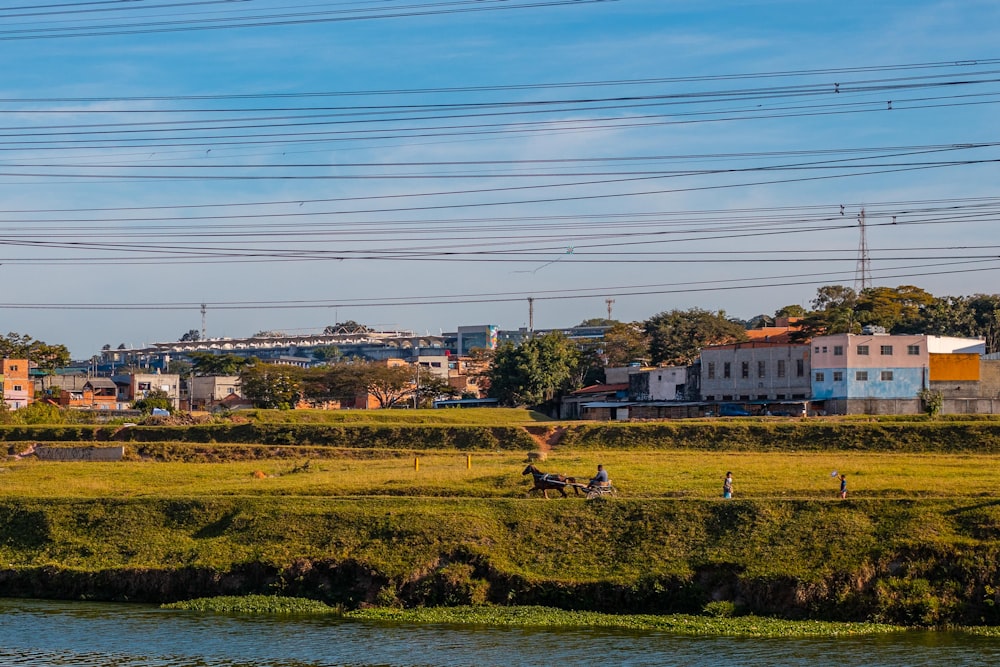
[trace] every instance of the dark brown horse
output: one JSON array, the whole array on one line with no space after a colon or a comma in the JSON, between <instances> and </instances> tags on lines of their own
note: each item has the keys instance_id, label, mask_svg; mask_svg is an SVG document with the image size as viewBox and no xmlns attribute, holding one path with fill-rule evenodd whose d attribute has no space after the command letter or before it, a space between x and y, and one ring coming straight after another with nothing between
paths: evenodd
<instances>
[{"instance_id":1,"label":"dark brown horse","mask_svg":"<svg viewBox=\"0 0 1000 667\"><path fill-rule=\"evenodd\" d=\"M522 475L532 474L534 482L533 488L529 490L529 494L533 491L541 491L544 497L548 499L547 490L556 490L560 492L563 497L568 497L565 488L567 485L571 486L576 494L580 494L579 488L577 487L575 478L553 473L543 473L537 469L534 465L530 464L522 471Z\"/></svg>"}]
</instances>

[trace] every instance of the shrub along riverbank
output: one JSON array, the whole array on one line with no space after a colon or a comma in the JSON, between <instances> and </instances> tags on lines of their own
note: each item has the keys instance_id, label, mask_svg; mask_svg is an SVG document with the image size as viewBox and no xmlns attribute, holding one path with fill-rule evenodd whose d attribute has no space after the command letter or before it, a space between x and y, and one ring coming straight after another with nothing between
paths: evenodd
<instances>
[{"instance_id":1,"label":"shrub along riverbank","mask_svg":"<svg viewBox=\"0 0 1000 667\"><path fill-rule=\"evenodd\" d=\"M1000 624L1000 503L984 499L870 500L688 500L664 499L548 502L522 499L253 497L215 499L0 499L0 595L167 602L205 596L262 593L307 597L347 608L498 603L608 612L697 613L712 604L739 612L829 620L869 620L910 625Z\"/></svg>"}]
</instances>

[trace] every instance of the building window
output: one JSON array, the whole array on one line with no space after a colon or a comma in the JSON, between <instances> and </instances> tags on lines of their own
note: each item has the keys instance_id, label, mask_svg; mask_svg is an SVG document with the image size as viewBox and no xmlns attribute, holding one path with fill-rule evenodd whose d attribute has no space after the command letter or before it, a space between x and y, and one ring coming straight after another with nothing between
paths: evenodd
<instances>
[{"instance_id":1,"label":"building window","mask_svg":"<svg viewBox=\"0 0 1000 667\"><path fill-rule=\"evenodd\" d=\"M881 373L881 381L893 381L893 371L889 370L882 370Z\"/></svg>"},{"instance_id":2,"label":"building window","mask_svg":"<svg viewBox=\"0 0 1000 667\"><path fill-rule=\"evenodd\" d=\"M880 348L880 354L883 356L893 356L893 345L881 345Z\"/></svg>"},{"instance_id":3,"label":"building window","mask_svg":"<svg viewBox=\"0 0 1000 667\"><path fill-rule=\"evenodd\" d=\"M920 345L907 345L907 355L920 355Z\"/></svg>"},{"instance_id":4,"label":"building window","mask_svg":"<svg viewBox=\"0 0 1000 667\"><path fill-rule=\"evenodd\" d=\"M9 371L13 372L18 370L18 365L16 364L14 364L9 366Z\"/></svg>"},{"instance_id":5,"label":"building window","mask_svg":"<svg viewBox=\"0 0 1000 667\"><path fill-rule=\"evenodd\" d=\"M707 375L708 379L715 379L715 362L709 362L707 366Z\"/></svg>"},{"instance_id":6,"label":"building window","mask_svg":"<svg viewBox=\"0 0 1000 667\"><path fill-rule=\"evenodd\" d=\"M786 377L786 365L785 360L777 360L777 377L782 378Z\"/></svg>"},{"instance_id":7,"label":"building window","mask_svg":"<svg viewBox=\"0 0 1000 667\"><path fill-rule=\"evenodd\" d=\"M857 345L857 354L860 356L869 356L869 345Z\"/></svg>"},{"instance_id":8,"label":"building window","mask_svg":"<svg viewBox=\"0 0 1000 667\"><path fill-rule=\"evenodd\" d=\"M804 377L804 360L798 359L796 362L796 377Z\"/></svg>"},{"instance_id":9,"label":"building window","mask_svg":"<svg viewBox=\"0 0 1000 667\"><path fill-rule=\"evenodd\" d=\"M856 371L856 381L863 382L868 380L868 371Z\"/></svg>"},{"instance_id":10,"label":"building window","mask_svg":"<svg viewBox=\"0 0 1000 667\"><path fill-rule=\"evenodd\" d=\"M825 380L825 374L822 372L816 372L815 375L815 381L818 382L824 382Z\"/></svg>"},{"instance_id":11,"label":"building window","mask_svg":"<svg viewBox=\"0 0 1000 667\"><path fill-rule=\"evenodd\" d=\"M766 361L758 361L758 366L757 370L758 378L766 378Z\"/></svg>"},{"instance_id":12,"label":"building window","mask_svg":"<svg viewBox=\"0 0 1000 667\"><path fill-rule=\"evenodd\" d=\"M844 347L840 345L838 345L833 347L833 352L834 356L843 356L844 352Z\"/></svg>"},{"instance_id":13,"label":"building window","mask_svg":"<svg viewBox=\"0 0 1000 667\"><path fill-rule=\"evenodd\" d=\"M827 346L822 346L822 353L826 354L828 351L828 350Z\"/></svg>"},{"instance_id":14,"label":"building window","mask_svg":"<svg viewBox=\"0 0 1000 667\"><path fill-rule=\"evenodd\" d=\"M833 374L833 381L838 382L843 381L843 372L841 371L834 371Z\"/></svg>"},{"instance_id":15,"label":"building window","mask_svg":"<svg viewBox=\"0 0 1000 667\"><path fill-rule=\"evenodd\" d=\"M20 385L15 385L14 384L13 389L15 392L19 392L22 391L22 386Z\"/></svg>"},{"instance_id":16,"label":"building window","mask_svg":"<svg viewBox=\"0 0 1000 667\"><path fill-rule=\"evenodd\" d=\"M818 354L820 352L820 348L819 346L815 346L814 349L814 353Z\"/></svg>"},{"instance_id":17,"label":"building window","mask_svg":"<svg viewBox=\"0 0 1000 667\"><path fill-rule=\"evenodd\" d=\"M742 362L741 367L742 378L749 378L749 362Z\"/></svg>"},{"instance_id":18,"label":"building window","mask_svg":"<svg viewBox=\"0 0 1000 667\"><path fill-rule=\"evenodd\" d=\"M723 378L731 378L731 362L724 362L723 367Z\"/></svg>"}]
</instances>

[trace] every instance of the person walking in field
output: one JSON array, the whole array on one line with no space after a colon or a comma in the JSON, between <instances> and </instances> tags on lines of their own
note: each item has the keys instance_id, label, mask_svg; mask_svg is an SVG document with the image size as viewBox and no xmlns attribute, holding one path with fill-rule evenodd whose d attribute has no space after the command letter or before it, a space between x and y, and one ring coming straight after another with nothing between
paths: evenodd
<instances>
[{"instance_id":1,"label":"person walking in field","mask_svg":"<svg viewBox=\"0 0 1000 667\"><path fill-rule=\"evenodd\" d=\"M727 472L724 480L723 487L723 498L728 499L732 499L733 485L733 481L732 472Z\"/></svg>"},{"instance_id":2,"label":"person walking in field","mask_svg":"<svg viewBox=\"0 0 1000 667\"><path fill-rule=\"evenodd\" d=\"M840 499L846 499L847 495L847 483L845 474L840 474Z\"/></svg>"}]
</instances>

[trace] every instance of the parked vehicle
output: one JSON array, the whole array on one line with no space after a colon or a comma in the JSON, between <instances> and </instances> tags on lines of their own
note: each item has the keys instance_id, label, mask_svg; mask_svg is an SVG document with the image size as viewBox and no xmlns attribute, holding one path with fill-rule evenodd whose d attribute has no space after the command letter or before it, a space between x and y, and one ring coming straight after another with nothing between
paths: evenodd
<instances>
[{"instance_id":1,"label":"parked vehicle","mask_svg":"<svg viewBox=\"0 0 1000 667\"><path fill-rule=\"evenodd\" d=\"M747 410L738 405L732 404L721 404L719 411L719 416L751 416L751 413Z\"/></svg>"}]
</instances>

